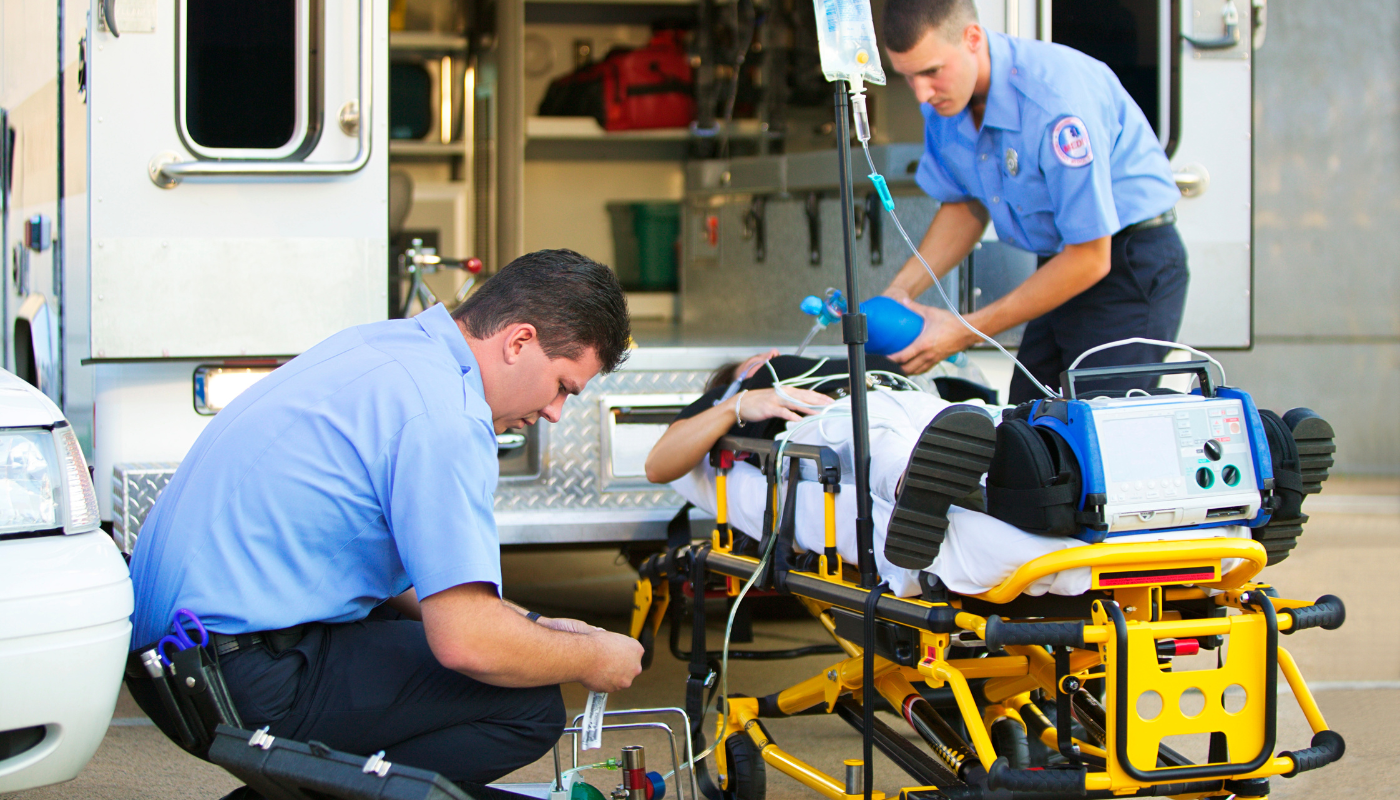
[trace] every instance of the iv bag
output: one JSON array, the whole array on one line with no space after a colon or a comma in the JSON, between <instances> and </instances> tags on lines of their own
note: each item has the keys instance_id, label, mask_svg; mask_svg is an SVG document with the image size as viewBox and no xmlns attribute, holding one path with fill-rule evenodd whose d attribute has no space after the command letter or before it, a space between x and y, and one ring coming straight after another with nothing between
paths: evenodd
<instances>
[{"instance_id":1,"label":"iv bag","mask_svg":"<svg viewBox=\"0 0 1400 800\"><path fill-rule=\"evenodd\" d=\"M820 59L824 75L830 81L859 79L863 82L884 85L886 80L881 64L873 24L870 0L814 0Z\"/></svg>"}]
</instances>

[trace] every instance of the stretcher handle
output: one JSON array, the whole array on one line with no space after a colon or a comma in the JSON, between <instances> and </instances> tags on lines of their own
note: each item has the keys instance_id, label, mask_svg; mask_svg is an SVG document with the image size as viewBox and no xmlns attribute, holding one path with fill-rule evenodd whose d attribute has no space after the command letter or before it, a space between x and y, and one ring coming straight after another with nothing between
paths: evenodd
<instances>
[{"instance_id":1,"label":"stretcher handle","mask_svg":"<svg viewBox=\"0 0 1400 800\"><path fill-rule=\"evenodd\" d=\"M1345 742L1342 736L1333 730L1322 730L1313 736L1310 747L1299 751L1285 751L1280 754L1293 760L1295 769L1282 774L1286 778L1291 778L1302 772L1317 769L1339 760L1345 754Z\"/></svg>"},{"instance_id":2,"label":"stretcher handle","mask_svg":"<svg viewBox=\"0 0 1400 800\"><path fill-rule=\"evenodd\" d=\"M1199 379L1203 397L1215 397L1215 386L1208 369L1210 362L1203 360L1198 361L1078 368L1067 370L1062 373L1060 383L1066 399L1076 399L1076 381L1088 381L1124 377L1159 376L1188 373L1195 374Z\"/></svg>"},{"instance_id":3,"label":"stretcher handle","mask_svg":"<svg viewBox=\"0 0 1400 800\"><path fill-rule=\"evenodd\" d=\"M1281 631L1286 635L1290 635L1296 631L1316 627L1320 627L1326 630L1335 630L1344 623L1346 616L1345 608L1341 599L1333 595L1323 595L1312 605L1289 609L1280 609L1281 613L1291 615L1292 623L1288 630Z\"/></svg>"},{"instance_id":4,"label":"stretcher handle","mask_svg":"<svg viewBox=\"0 0 1400 800\"><path fill-rule=\"evenodd\" d=\"M1010 767L1006 756L996 758L988 774L987 783L988 789L1062 796L1082 796L1086 794L1086 770L1083 766L1076 769L1015 769Z\"/></svg>"},{"instance_id":5,"label":"stretcher handle","mask_svg":"<svg viewBox=\"0 0 1400 800\"><path fill-rule=\"evenodd\" d=\"M840 459L833 449L826 446L789 443L784 445L777 441L745 437L723 436L712 451L712 465L718 462L717 454L724 451L735 453L751 453L760 457L765 474L769 471L780 448L783 458L809 460L816 462L820 476L819 480L824 485L839 485L841 476Z\"/></svg>"},{"instance_id":6,"label":"stretcher handle","mask_svg":"<svg viewBox=\"0 0 1400 800\"><path fill-rule=\"evenodd\" d=\"M1084 622L1080 620L1056 622L1008 623L996 616L987 617L984 638L989 650L997 650L1013 645L1072 647L1084 649Z\"/></svg>"}]
</instances>

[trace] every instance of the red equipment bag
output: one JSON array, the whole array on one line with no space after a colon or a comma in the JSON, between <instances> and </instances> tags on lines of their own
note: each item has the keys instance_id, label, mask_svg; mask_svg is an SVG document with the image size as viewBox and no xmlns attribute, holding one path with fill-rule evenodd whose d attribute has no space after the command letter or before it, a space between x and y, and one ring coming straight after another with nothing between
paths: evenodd
<instances>
[{"instance_id":1,"label":"red equipment bag","mask_svg":"<svg viewBox=\"0 0 1400 800\"><path fill-rule=\"evenodd\" d=\"M683 31L665 30L654 34L646 46L632 50L613 49L600 63L586 65L552 82L538 112L543 116L593 116L605 130L614 131L688 126L695 118L695 102L692 92L692 71L682 41Z\"/></svg>"}]
</instances>

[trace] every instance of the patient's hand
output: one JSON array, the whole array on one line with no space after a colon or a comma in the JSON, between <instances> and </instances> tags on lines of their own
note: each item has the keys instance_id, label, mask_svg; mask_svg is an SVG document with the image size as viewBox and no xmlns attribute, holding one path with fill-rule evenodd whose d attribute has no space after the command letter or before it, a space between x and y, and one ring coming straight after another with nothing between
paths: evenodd
<instances>
[{"instance_id":1,"label":"patient's hand","mask_svg":"<svg viewBox=\"0 0 1400 800\"><path fill-rule=\"evenodd\" d=\"M743 380L752 376L767 362L780 355L780 351L775 348L767 352L752 356L740 364L735 370L732 380Z\"/></svg>"},{"instance_id":2,"label":"patient's hand","mask_svg":"<svg viewBox=\"0 0 1400 800\"><path fill-rule=\"evenodd\" d=\"M781 419L789 421L796 421L806 416L818 413L822 408L834 402L830 397L810 390L788 387L782 391L797 402L793 402L778 395L776 390L771 388L748 391L744 393L738 413L745 423L771 419Z\"/></svg>"}]
</instances>

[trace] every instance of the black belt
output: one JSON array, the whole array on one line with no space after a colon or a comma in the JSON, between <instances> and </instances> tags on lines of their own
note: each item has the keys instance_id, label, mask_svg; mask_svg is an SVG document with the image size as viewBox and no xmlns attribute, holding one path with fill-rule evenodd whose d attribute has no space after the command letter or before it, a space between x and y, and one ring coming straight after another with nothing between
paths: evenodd
<instances>
[{"instance_id":1,"label":"black belt","mask_svg":"<svg viewBox=\"0 0 1400 800\"><path fill-rule=\"evenodd\" d=\"M1121 229L1115 236L1125 235L1141 231L1173 224L1177 221L1174 207L1157 216L1127 226Z\"/></svg>"},{"instance_id":2,"label":"black belt","mask_svg":"<svg viewBox=\"0 0 1400 800\"><path fill-rule=\"evenodd\" d=\"M294 647L304 636L308 626L304 624L271 631L232 635L212 633L210 647L220 656L257 646L264 646L274 655Z\"/></svg>"}]
</instances>

